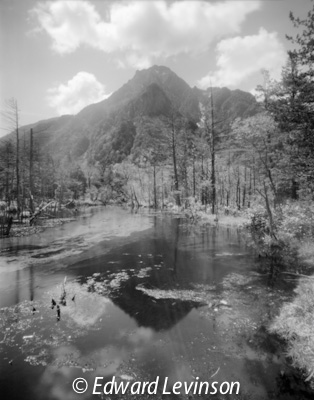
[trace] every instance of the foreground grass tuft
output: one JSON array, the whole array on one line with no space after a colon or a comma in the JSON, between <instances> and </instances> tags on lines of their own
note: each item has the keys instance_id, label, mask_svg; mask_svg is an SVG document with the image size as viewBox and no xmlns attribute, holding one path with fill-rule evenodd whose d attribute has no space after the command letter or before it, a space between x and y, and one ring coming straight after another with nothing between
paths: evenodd
<instances>
[{"instance_id":1,"label":"foreground grass tuft","mask_svg":"<svg viewBox=\"0 0 314 400\"><path fill-rule=\"evenodd\" d=\"M282 308L280 313L269 328L270 332L278 334L287 341L287 355L291 360L294 366L303 370L307 376L306 380L310 380L314 378L314 277L310 277L301 281L296 290L296 296L293 302L285 304Z\"/></svg>"}]
</instances>

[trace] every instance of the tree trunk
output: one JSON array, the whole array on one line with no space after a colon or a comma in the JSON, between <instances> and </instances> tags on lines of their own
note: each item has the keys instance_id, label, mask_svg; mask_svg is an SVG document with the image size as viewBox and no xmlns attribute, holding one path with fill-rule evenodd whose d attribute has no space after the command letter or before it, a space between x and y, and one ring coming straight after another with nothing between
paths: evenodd
<instances>
[{"instance_id":1,"label":"tree trunk","mask_svg":"<svg viewBox=\"0 0 314 400\"><path fill-rule=\"evenodd\" d=\"M163 169L161 169L161 188L162 204L162 210L164 207L164 182L163 173Z\"/></svg>"},{"instance_id":2,"label":"tree trunk","mask_svg":"<svg viewBox=\"0 0 314 400\"><path fill-rule=\"evenodd\" d=\"M299 187L297 186L299 186L297 182L296 182L294 178L293 177L291 184L291 198L295 200L299 199L298 198L298 191Z\"/></svg>"},{"instance_id":3,"label":"tree trunk","mask_svg":"<svg viewBox=\"0 0 314 400\"><path fill-rule=\"evenodd\" d=\"M9 152L10 147L9 144L7 144L6 149L6 186L6 201L9 206L10 204L9 188L10 180L10 159L10 150Z\"/></svg>"},{"instance_id":4,"label":"tree trunk","mask_svg":"<svg viewBox=\"0 0 314 400\"><path fill-rule=\"evenodd\" d=\"M248 191L249 197L248 204L248 208L250 208L250 201L252 194L252 169L250 169L249 187L249 193Z\"/></svg>"},{"instance_id":5,"label":"tree trunk","mask_svg":"<svg viewBox=\"0 0 314 400\"><path fill-rule=\"evenodd\" d=\"M246 189L247 173L246 168L245 166L244 173L244 181L242 195L242 207L245 207L246 193Z\"/></svg>"},{"instance_id":6,"label":"tree trunk","mask_svg":"<svg viewBox=\"0 0 314 400\"><path fill-rule=\"evenodd\" d=\"M8 218L7 227L5 234L7 236L9 236L11 228L13 221L13 217L11 214Z\"/></svg>"},{"instance_id":7,"label":"tree trunk","mask_svg":"<svg viewBox=\"0 0 314 400\"><path fill-rule=\"evenodd\" d=\"M36 212L34 214L30 219L30 225L32 225L33 224L35 219L45 210L54 202L52 201L50 202L43 207L41 208Z\"/></svg>"},{"instance_id":8,"label":"tree trunk","mask_svg":"<svg viewBox=\"0 0 314 400\"><path fill-rule=\"evenodd\" d=\"M265 198L266 208L270 224L270 233L271 237L275 238L276 239L275 233L274 232L274 228L273 217L269 202L268 193L267 188L265 183L264 181L264 186Z\"/></svg>"},{"instance_id":9,"label":"tree trunk","mask_svg":"<svg viewBox=\"0 0 314 400\"><path fill-rule=\"evenodd\" d=\"M154 209L157 209L157 198L156 181L156 166L154 163L153 168L153 182L154 186L153 191L154 189Z\"/></svg>"},{"instance_id":10,"label":"tree trunk","mask_svg":"<svg viewBox=\"0 0 314 400\"><path fill-rule=\"evenodd\" d=\"M212 141L211 146L212 144L211 159L211 178L212 198L212 209L211 211L213 215L215 213L216 197L216 187L215 166L215 136L214 115L214 108L213 97L212 86L211 89L211 125Z\"/></svg>"},{"instance_id":11,"label":"tree trunk","mask_svg":"<svg viewBox=\"0 0 314 400\"><path fill-rule=\"evenodd\" d=\"M205 180L204 179L204 158L202 154L201 156L201 181ZM205 193L204 191L205 189L203 185L201 187L201 201L202 205L205 205L206 203L205 197Z\"/></svg>"},{"instance_id":12,"label":"tree trunk","mask_svg":"<svg viewBox=\"0 0 314 400\"><path fill-rule=\"evenodd\" d=\"M236 205L238 210L240 210L240 180L239 169L238 171L238 175L236 189Z\"/></svg>"},{"instance_id":13,"label":"tree trunk","mask_svg":"<svg viewBox=\"0 0 314 400\"><path fill-rule=\"evenodd\" d=\"M253 155L253 193L255 193L256 189L256 180L255 165L255 158Z\"/></svg>"},{"instance_id":14,"label":"tree trunk","mask_svg":"<svg viewBox=\"0 0 314 400\"><path fill-rule=\"evenodd\" d=\"M193 155L193 196L195 199L196 191L196 178L195 163L195 155Z\"/></svg>"},{"instance_id":15,"label":"tree trunk","mask_svg":"<svg viewBox=\"0 0 314 400\"><path fill-rule=\"evenodd\" d=\"M175 133L175 127L173 119L172 121L172 156L173 160L174 176L174 183L175 191L178 192L179 190L178 174L177 169L176 152ZM179 193L176 193L176 202L177 206L180 206L181 205Z\"/></svg>"},{"instance_id":16,"label":"tree trunk","mask_svg":"<svg viewBox=\"0 0 314 400\"><path fill-rule=\"evenodd\" d=\"M34 212L33 195L33 129L30 129L30 151L29 160L30 158L29 165L29 181L30 207L31 211Z\"/></svg>"},{"instance_id":17,"label":"tree trunk","mask_svg":"<svg viewBox=\"0 0 314 400\"><path fill-rule=\"evenodd\" d=\"M16 181L17 199L17 216L19 219L20 209L20 181L19 166L20 162L19 155L19 130L18 125L17 123L16 132Z\"/></svg>"}]
</instances>

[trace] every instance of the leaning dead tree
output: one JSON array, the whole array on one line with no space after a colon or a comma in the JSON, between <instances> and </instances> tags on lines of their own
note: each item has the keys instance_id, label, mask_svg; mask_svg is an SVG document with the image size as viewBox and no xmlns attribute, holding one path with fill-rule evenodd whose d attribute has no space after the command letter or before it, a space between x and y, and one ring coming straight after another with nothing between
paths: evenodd
<instances>
[{"instance_id":1,"label":"leaning dead tree","mask_svg":"<svg viewBox=\"0 0 314 400\"><path fill-rule=\"evenodd\" d=\"M45 205L46 206L41 207L36 211L35 212L31 218L30 219L30 225L33 225L35 221L40 215L43 212L52 204L55 202L53 201L50 202Z\"/></svg>"}]
</instances>

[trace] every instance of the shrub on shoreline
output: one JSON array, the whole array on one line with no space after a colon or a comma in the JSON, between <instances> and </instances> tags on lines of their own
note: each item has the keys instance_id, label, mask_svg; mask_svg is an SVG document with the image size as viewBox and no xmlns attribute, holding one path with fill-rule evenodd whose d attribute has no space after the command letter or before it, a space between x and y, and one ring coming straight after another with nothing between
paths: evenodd
<instances>
[{"instance_id":1,"label":"shrub on shoreline","mask_svg":"<svg viewBox=\"0 0 314 400\"><path fill-rule=\"evenodd\" d=\"M306 381L310 380L314 381L314 321L314 276L300 281L298 286L295 291L296 295L295 299L290 303L286 303L282 308L279 315L275 319L269 328L269 332L279 334L287 343L287 356L291 359L292 365L304 371L306 375Z\"/></svg>"}]
</instances>

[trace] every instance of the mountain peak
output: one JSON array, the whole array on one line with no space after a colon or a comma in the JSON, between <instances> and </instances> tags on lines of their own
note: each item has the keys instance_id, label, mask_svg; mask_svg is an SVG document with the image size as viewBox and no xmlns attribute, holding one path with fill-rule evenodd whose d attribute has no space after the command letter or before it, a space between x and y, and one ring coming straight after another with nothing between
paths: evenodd
<instances>
[{"instance_id":1,"label":"mountain peak","mask_svg":"<svg viewBox=\"0 0 314 400\"><path fill-rule=\"evenodd\" d=\"M109 108L120 106L134 99L139 96L144 92L145 92L150 85L155 84L161 88L172 103L179 109L180 105L186 94L192 90L187 83L168 67L164 66L155 65L149 68L141 70L137 70L133 78L131 79L118 90L114 93L106 100L101 103L106 104L106 108L111 107Z\"/></svg>"},{"instance_id":2,"label":"mountain peak","mask_svg":"<svg viewBox=\"0 0 314 400\"><path fill-rule=\"evenodd\" d=\"M152 83L156 83L162 86L166 83L167 84L172 81L180 82L181 86L183 83L185 87L189 85L168 67L164 66L155 65L146 69L137 70L134 77L128 82L134 82L136 83L140 82L146 86Z\"/></svg>"},{"instance_id":3,"label":"mountain peak","mask_svg":"<svg viewBox=\"0 0 314 400\"><path fill-rule=\"evenodd\" d=\"M176 75L169 67L157 65L154 65L146 69L138 70L137 69L136 74L140 74L142 72L147 71L145 72L162 73L168 73Z\"/></svg>"}]
</instances>

